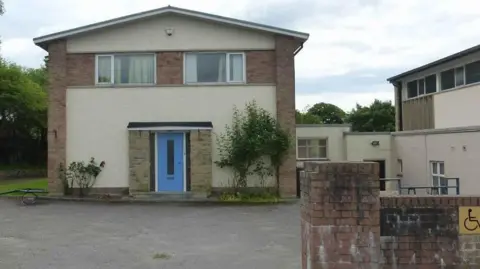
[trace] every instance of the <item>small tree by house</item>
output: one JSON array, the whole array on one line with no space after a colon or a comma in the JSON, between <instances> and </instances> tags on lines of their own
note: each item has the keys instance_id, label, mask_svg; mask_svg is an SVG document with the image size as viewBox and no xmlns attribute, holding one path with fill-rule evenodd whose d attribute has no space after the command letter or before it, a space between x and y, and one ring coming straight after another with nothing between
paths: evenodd
<instances>
[{"instance_id":1,"label":"small tree by house","mask_svg":"<svg viewBox=\"0 0 480 269\"><path fill-rule=\"evenodd\" d=\"M222 168L227 168L231 170L233 175L233 184L235 189L243 188L247 186L247 177L251 175L258 175L261 180L267 176L275 176L277 193L279 195L279 169L283 162L292 144L292 138L287 130L282 127L271 113L258 106L254 100L246 104L245 109L241 111L234 107L233 120L231 125L226 126L225 132L221 134L217 137L217 141L220 159L215 163Z\"/></svg>"}]
</instances>

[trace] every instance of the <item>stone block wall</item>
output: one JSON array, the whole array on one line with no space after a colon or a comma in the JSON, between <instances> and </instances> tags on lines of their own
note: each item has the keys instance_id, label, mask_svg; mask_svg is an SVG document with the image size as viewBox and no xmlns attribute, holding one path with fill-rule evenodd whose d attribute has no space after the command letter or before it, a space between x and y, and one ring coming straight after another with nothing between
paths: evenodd
<instances>
[{"instance_id":1,"label":"stone block wall","mask_svg":"<svg viewBox=\"0 0 480 269\"><path fill-rule=\"evenodd\" d=\"M190 140L190 164L191 186L191 192L200 192L205 193L209 192L211 187L212 181L212 143L211 130L202 130L200 131L192 131L189 138Z\"/></svg>"},{"instance_id":2,"label":"stone block wall","mask_svg":"<svg viewBox=\"0 0 480 269\"><path fill-rule=\"evenodd\" d=\"M135 192L146 192L150 191L150 173L151 175L150 166L150 136L148 131L129 131L129 189L130 193Z\"/></svg>"},{"instance_id":3,"label":"stone block wall","mask_svg":"<svg viewBox=\"0 0 480 269\"><path fill-rule=\"evenodd\" d=\"M442 196L401 196L379 197L378 165L373 163L325 163L305 162L305 172L301 179L301 202L302 268L349 269L371 268L378 269L455 269L480 268L480 235L459 235L459 207L480 206L480 197Z\"/></svg>"}]
</instances>

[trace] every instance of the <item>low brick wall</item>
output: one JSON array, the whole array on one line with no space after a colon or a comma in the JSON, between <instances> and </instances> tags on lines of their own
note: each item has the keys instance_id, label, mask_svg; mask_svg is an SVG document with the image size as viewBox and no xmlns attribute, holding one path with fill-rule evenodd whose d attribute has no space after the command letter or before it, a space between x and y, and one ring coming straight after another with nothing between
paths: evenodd
<instances>
[{"instance_id":1,"label":"low brick wall","mask_svg":"<svg viewBox=\"0 0 480 269\"><path fill-rule=\"evenodd\" d=\"M480 266L480 236L472 235L459 235L458 218L458 206L480 206L480 197L445 197L440 196L418 197L411 197L380 197L381 211L381 249L386 268L405 268L409 265L421 265L425 268L470 268L467 266Z\"/></svg>"},{"instance_id":2,"label":"low brick wall","mask_svg":"<svg viewBox=\"0 0 480 269\"><path fill-rule=\"evenodd\" d=\"M459 235L459 206L480 206L480 197L440 196L430 196L426 197L412 196L379 197L378 163L324 163L306 162L305 172L301 179L302 268L321 269L361 269L365 268L384 269L441 269L480 268L480 235Z\"/></svg>"}]
</instances>

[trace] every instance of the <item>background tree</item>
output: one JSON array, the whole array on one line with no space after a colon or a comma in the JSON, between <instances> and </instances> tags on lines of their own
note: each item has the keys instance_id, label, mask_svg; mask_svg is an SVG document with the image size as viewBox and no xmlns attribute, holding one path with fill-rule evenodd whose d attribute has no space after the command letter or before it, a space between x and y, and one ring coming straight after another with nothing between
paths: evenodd
<instances>
[{"instance_id":1,"label":"background tree","mask_svg":"<svg viewBox=\"0 0 480 269\"><path fill-rule=\"evenodd\" d=\"M10 63L0 58L0 165L7 166L44 166L46 163L46 153L47 149L46 136L47 112L46 75L46 71L44 67L37 69L26 69L12 63Z\"/></svg>"},{"instance_id":2,"label":"background tree","mask_svg":"<svg viewBox=\"0 0 480 269\"><path fill-rule=\"evenodd\" d=\"M392 101L381 101L376 99L370 106L362 106L358 104L356 106L346 117L346 122L352 124L352 131L363 132L380 132L385 131L389 132L395 130L395 109L391 102Z\"/></svg>"},{"instance_id":3,"label":"background tree","mask_svg":"<svg viewBox=\"0 0 480 269\"><path fill-rule=\"evenodd\" d=\"M314 105L310 108L308 109L307 114L313 115L319 118L320 123L327 124L339 124L344 123L344 121L346 114L342 109L335 105L328 103L321 102Z\"/></svg>"},{"instance_id":4,"label":"background tree","mask_svg":"<svg viewBox=\"0 0 480 269\"><path fill-rule=\"evenodd\" d=\"M299 124L320 124L322 123L320 118L315 115L311 114L307 112L303 113L297 110L296 111L296 123Z\"/></svg>"}]
</instances>

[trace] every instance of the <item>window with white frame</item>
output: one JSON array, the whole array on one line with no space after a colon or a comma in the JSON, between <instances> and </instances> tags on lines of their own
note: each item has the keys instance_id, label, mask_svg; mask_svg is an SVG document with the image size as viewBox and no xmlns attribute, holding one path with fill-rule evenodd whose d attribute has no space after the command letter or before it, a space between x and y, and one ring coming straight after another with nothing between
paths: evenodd
<instances>
[{"instance_id":1,"label":"window with white frame","mask_svg":"<svg viewBox=\"0 0 480 269\"><path fill-rule=\"evenodd\" d=\"M327 158L327 139L323 138L324 139L309 139L306 138L302 139L298 139L297 143L298 153L298 158L301 159L320 159Z\"/></svg>"},{"instance_id":2,"label":"window with white frame","mask_svg":"<svg viewBox=\"0 0 480 269\"><path fill-rule=\"evenodd\" d=\"M431 161L431 169L432 183L433 187L439 187L437 190L439 195L440 194L444 195L448 194L448 188L444 188L448 186L448 181L445 177L445 167L444 162L438 161Z\"/></svg>"},{"instance_id":3,"label":"window with white frame","mask_svg":"<svg viewBox=\"0 0 480 269\"><path fill-rule=\"evenodd\" d=\"M96 56L96 84L155 84L155 54L105 54Z\"/></svg>"},{"instance_id":4,"label":"window with white frame","mask_svg":"<svg viewBox=\"0 0 480 269\"><path fill-rule=\"evenodd\" d=\"M244 53L238 52L227 53L209 52L200 52L196 53L185 53L185 83L245 83L245 57Z\"/></svg>"}]
</instances>

